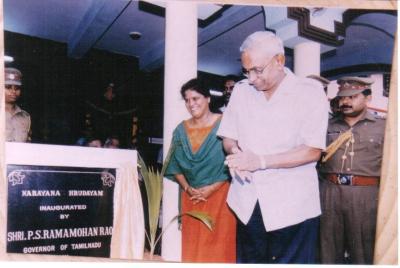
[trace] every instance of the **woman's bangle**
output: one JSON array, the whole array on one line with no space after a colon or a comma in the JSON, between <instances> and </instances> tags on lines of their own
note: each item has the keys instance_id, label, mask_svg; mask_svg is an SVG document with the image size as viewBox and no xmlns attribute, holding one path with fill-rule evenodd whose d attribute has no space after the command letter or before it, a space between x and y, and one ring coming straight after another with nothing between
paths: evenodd
<instances>
[{"instance_id":1,"label":"woman's bangle","mask_svg":"<svg viewBox=\"0 0 400 268\"><path fill-rule=\"evenodd\" d=\"M189 188L189 185L188 185L184 187L184 192L187 192Z\"/></svg>"}]
</instances>

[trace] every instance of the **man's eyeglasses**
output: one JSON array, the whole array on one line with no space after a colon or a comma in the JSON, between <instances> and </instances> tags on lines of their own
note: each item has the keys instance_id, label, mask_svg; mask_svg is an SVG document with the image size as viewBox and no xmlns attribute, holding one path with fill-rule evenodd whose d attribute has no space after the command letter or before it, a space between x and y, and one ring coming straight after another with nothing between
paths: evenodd
<instances>
[{"instance_id":1,"label":"man's eyeglasses","mask_svg":"<svg viewBox=\"0 0 400 268\"><path fill-rule=\"evenodd\" d=\"M263 67L254 67L248 70L244 68L242 68L242 71L243 75L247 78L249 78L250 74L255 74L253 75L260 76L262 73L263 75L264 70L272 63L275 56Z\"/></svg>"},{"instance_id":2,"label":"man's eyeglasses","mask_svg":"<svg viewBox=\"0 0 400 268\"><path fill-rule=\"evenodd\" d=\"M234 85L230 86L225 86L225 90L233 90L234 86Z\"/></svg>"}]
</instances>

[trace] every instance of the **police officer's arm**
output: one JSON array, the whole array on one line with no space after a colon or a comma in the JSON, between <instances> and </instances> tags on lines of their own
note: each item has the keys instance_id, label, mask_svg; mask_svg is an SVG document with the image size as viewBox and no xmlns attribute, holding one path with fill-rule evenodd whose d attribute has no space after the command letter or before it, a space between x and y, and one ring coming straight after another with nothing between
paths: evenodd
<instances>
[{"instance_id":1,"label":"police officer's arm","mask_svg":"<svg viewBox=\"0 0 400 268\"><path fill-rule=\"evenodd\" d=\"M318 161L320 158L322 150L318 148L310 147L306 145L301 145L297 147L285 152L276 154L262 155L258 155L250 151L245 151L234 154L227 156L227 163L229 168L241 170L253 171L261 169L276 168L291 168Z\"/></svg>"}]
</instances>

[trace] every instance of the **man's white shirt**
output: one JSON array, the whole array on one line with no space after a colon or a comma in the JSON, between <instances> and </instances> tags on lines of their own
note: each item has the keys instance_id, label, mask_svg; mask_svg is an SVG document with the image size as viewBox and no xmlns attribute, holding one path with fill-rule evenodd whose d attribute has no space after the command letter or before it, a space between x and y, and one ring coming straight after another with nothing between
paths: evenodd
<instances>
[{"instance_id":1,"label":"man's white shirt","mask_svg":"<svg viewBox=\"0 0 400 268\"><path fill-rule=\"evenodd\" d=\"M297 77L289 70L285 68L286 75L273 95L268 101L263 92L258 91L245 80L236 84L228 105L224 113L217 135L237 140L239 147L243 150L250 150L255 153L264 155L282 153L302 145L306 145L310 147L324 149L328 119L328 101L322 87L315 84L310 79ZM267 231L277 230L317 216L321 214L316 166L316 162L292 168L268 169L255 171L250 182L233 178L227 201L230 206L242 222L246 224L250 218L258 199L265 227Z\"/></svg>"}]
</instances>

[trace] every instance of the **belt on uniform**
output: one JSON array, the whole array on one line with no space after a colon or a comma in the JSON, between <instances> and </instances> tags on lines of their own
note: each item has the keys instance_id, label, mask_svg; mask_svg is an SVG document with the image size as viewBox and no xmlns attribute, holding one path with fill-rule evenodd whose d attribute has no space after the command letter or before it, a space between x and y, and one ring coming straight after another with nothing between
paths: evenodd
<instances>
[{"instance_id":1,"label":"belt on uniform","mask_svg":"<svg viewBox=\"0 0 400 268\"><path fill-rule=\"evenodd\" d=\"M328 174L324 177L331 182L338 185L344 185L363 186L372 186L379 185L379 177L360 176L348 174Z\"/></svg>"}]
</instances>

